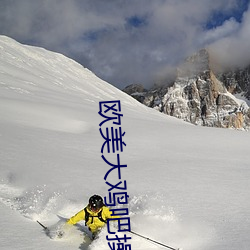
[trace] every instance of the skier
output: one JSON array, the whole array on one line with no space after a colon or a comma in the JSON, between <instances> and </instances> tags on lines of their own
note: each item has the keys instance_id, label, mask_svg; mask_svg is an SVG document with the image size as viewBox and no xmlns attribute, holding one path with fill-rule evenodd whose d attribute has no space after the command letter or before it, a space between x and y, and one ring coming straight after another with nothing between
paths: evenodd
<instances>
[{"instance_id":1,"label":"skier","mask_svg":"<svg viewBox=\"0 0 250 250\"><path fill-rule=\"evenodd\" d=\"M106 223L108 218L119 218L119 216L114 216L110 214L112 214L108 207L106 207L101 196L97 195L92 195L89 200L89 204L83 209L73 216L67 221L67 224L71 225L75 224L81 220L85 220L85 224L92 233L92 235L93 239L94 239L100 230Z\"/></svg>"}]
</instances>

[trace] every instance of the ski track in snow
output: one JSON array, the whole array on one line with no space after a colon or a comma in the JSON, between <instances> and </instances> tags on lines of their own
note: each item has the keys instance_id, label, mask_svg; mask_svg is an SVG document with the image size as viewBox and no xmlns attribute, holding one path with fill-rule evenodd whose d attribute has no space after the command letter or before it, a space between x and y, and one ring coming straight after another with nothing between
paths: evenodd
<instances>
[{"instance_id":1,"label":"ski track in snow","mask_svg":"<svg viewBox=\"0 0 250 250\"><path fill-rule=\"evenodd\" d=\"M38 187L32 190L27 190L25 191L19 188L14 187L8 184L1 183L0 186L0 201L4 204L12 209L17 211L23 216L34 221L39 218L42 219L48 219L48 217L58 205L60 200L60 194L58 193L50 194L46 194L45 189L46 191L46 186L42 187Z\"/></svg>"},{"instance_id":2,"label":"ski track in snow","mask_svg":"<svg viewBox=\"0 0 250 250\"><path fill-rule=\"evenodd\" d=\"M106 228L103 229L98 239L93 242L90 241L87 230L83 222L72 228L67 228L65 235L62 239L58 239L57 232L64 228L65 223L65 219L60 220L57 214L65 214L69 217L82 206L81 204L74 202L65 199L62 193L51 193L46 186L38 187L28 190L23 190L13 186L9 183L0 183L0 201L9 208L18 212L22 216L35 222L38 220L45 223L50 230L49 237L56 241L62 241L70 245L79 244L79 249L88 249L92 250L109 249L107 243L106 236L108 233ZM167 245L178 248L177 244L188 246L184 249L189 249L200 244L204 244L204 239L199 242L199 232L199 228L204 230L201 225L194 225L192 227L184 222L180 221L178 216L171 207L166 207L163 202L164 198L161 194L146 194L142 195L135 195L130 199L129 206L132 230L138 233ZM157 244L128 233L133 239L132 247L136 249L161 249ZM165 238L166 242L161 241Z\"/></svg>"}]
</instances>

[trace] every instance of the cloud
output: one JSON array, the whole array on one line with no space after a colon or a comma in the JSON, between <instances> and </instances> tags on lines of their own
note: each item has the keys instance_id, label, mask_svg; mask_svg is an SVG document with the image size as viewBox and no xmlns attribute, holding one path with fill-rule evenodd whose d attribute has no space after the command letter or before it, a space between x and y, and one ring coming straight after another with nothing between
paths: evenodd
<instances>
[{"instance_id":1,"label":"cloud","mask_svg":"<svg viewBox=\"0 0 250 250\"><path fill-rule=\"evenodd\" d=\"M229 33L220 39L215 40L214 42L210 44L210 50L213 54L218 64L222 64L226 67L244 67L250 64L250 55L249 57L250 45L249 41L250 39L250 9L243 14L242 22L237 24L239 26L235 29L234 29ZM221 29L227 29L226 24L219 28Z\"/></svg>"},{"instance_id":2,"label":"cloud","mask_svg":"<svg viewBox=\"0 0 250 250\"><path fill-rule=\"evenodd\" d=\"M218 41L233 34L237 33L240 27L240 25L233 17L228 20L225 20L223 24L222 25L212 29L204 31L204 32L200 39L200 43L203 44L210 44L214 42Z\"/></svg>"},{"instance_id":3,"label":"cloud","mask_svg":"<svg viewBox=\"0 0 250 250\"><path fill-rule=\"evenodd\" d=\"M180 1L170 0L126 0L104 0L74 0L70 1L64 0L51 0L37 1L29 0L15 1L1 0L0 5L0 33L10 36L21 42L37 45L52 50L60 52L78 61L102 78L121 88L131 83L142 83L147 87L155 82L166 78L166 73L187 56L199 49L212 44L214 51L220 52L223 46L232 47L239 43L239 39L243 45L245 39L249 39L248 12L245 13L243 20L239 22L237 18L233 18L233 13L241 7L238 0L199 0L184 0ZM215 17L214 13L223 15L226 20L219 24L215 23L213 29L207 29L207 25ZM247 43L242 47L247 49ZM237 33L237 37L232 36Z\"/></svg>"}]
</instances>

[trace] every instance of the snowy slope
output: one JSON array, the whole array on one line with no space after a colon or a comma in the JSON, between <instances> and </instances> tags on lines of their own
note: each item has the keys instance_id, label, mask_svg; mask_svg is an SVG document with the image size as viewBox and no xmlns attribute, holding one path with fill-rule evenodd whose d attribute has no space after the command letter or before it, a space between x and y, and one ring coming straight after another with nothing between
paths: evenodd
<instances>
[{"instance_id":1,"label":"snowy slope","mask_svg":"<svg viewBox=\"0 0 250 250\"><path fill-rule=\"evenodd\" d=\"M98 78L91 72L75 62L61 55L39 48L22 45L9 38L0 36L0 198L1 224L0 249L88 249L92 250L109 249L105 237L107 233L104 228L99 239L90 245L78 227L73 227L62 240L51 240L42 231L41 227L35 222L38 219L51 227L59 220L57 216L69 217L85 206L90 195L97 193L104 196L108 194L108 188L103 179L108 167L101 158L100 152L103 140L99 132L99 123L103 120L98 114L100 101L121 100L122 110L122 127L126 134L124 139L127 145L122 155L123 164L129 165L122 175L128 182L129 206L132 227L134 231L173 247L181 247L185 250L207 250L218 249L222 250L249 249L250 187L249 148L250 136L248 132L206 128L193 126L159 113L140 104L114 87ZM162 249L162 247L132 235L132 249Z\"/></svg>"}]
</instances>

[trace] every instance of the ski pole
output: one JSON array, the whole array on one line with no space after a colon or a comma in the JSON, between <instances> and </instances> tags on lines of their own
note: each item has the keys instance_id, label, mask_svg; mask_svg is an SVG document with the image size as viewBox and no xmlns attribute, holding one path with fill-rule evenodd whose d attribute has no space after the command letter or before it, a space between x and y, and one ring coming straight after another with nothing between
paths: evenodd
<instances>
[{"instance_id":1,"label":"ski pole","mask_svg":"<svg viewBox=\"0 0 250 250\"><path fill-rule=\"evenodd\" d=\"M182 250L179 248L174 248L166 245L157 241L156 241L144 236L132 231L129 231L129 232L138 236L147 240L155 243L162 246L172 250Z\"/></svg>"},{"instance_id":2,"label":"ski pole","mask_svg":"<svg viewBox=\"0 0 250 250\"><path fill-rule=\"evenodd\" d=\"M37 223L43 227L45 229L43 230L48 230L48 228L42 224L42 223L37 220Z\"/></svg>"}]
</instances>

